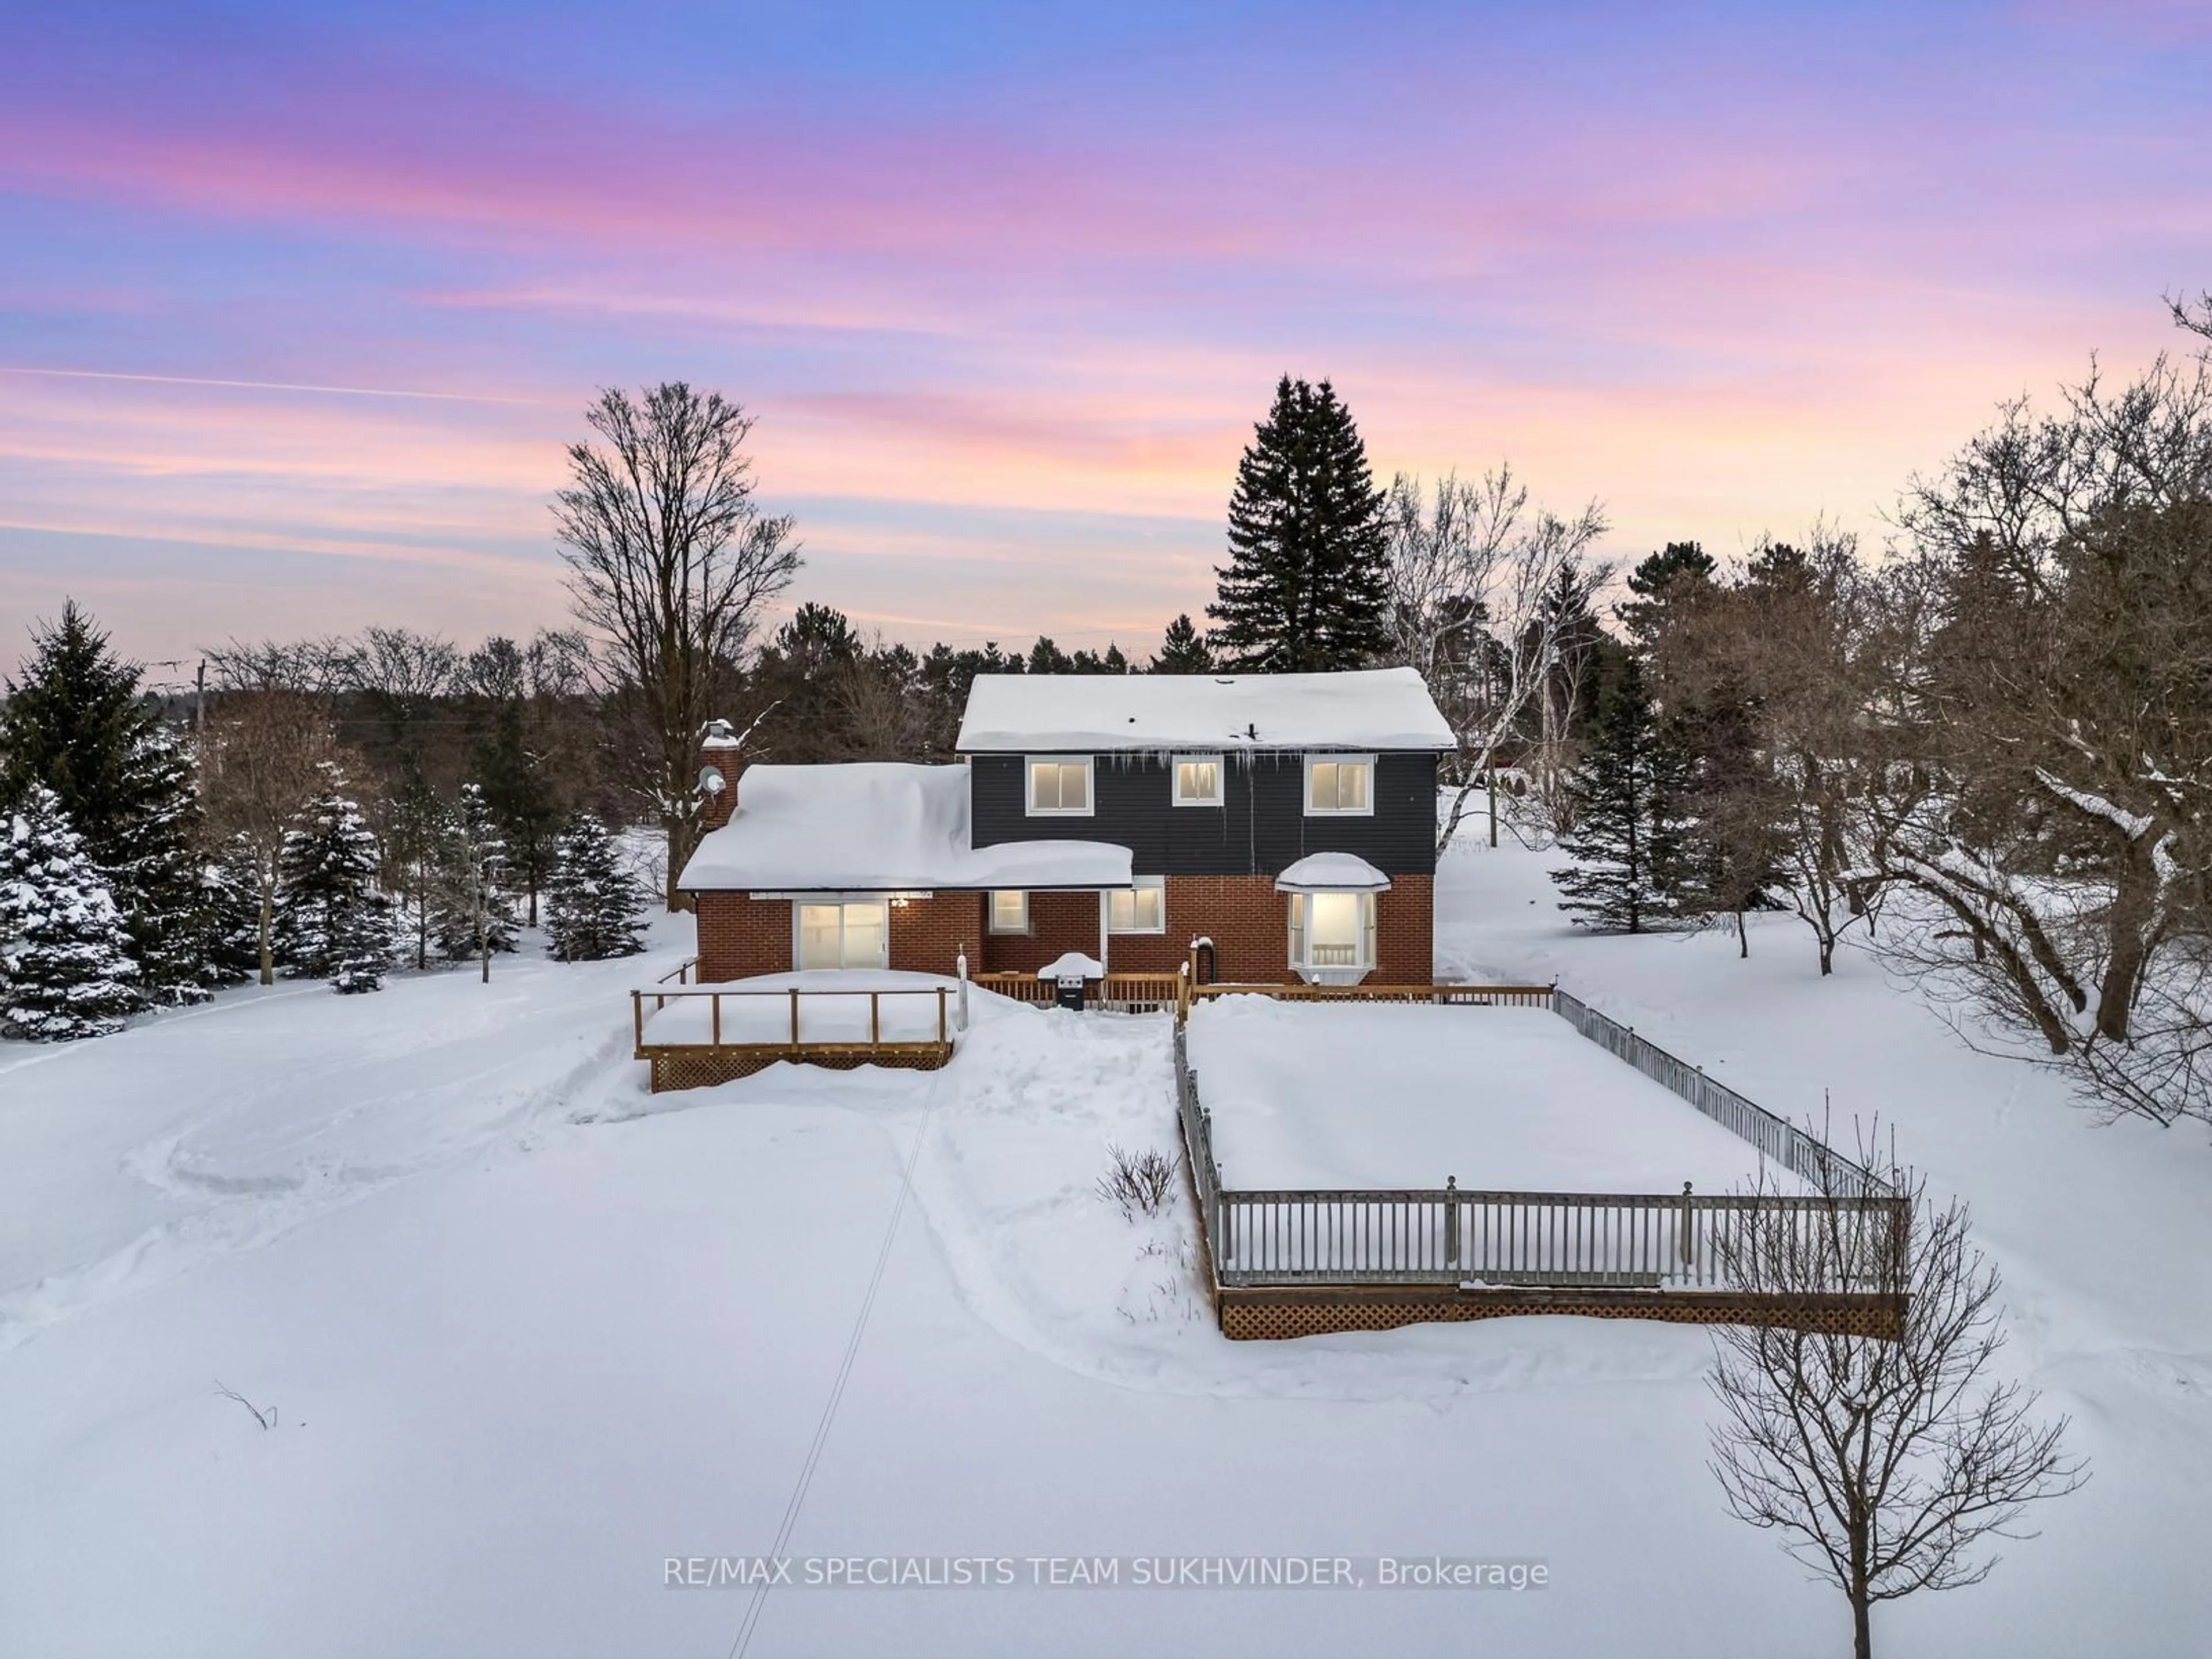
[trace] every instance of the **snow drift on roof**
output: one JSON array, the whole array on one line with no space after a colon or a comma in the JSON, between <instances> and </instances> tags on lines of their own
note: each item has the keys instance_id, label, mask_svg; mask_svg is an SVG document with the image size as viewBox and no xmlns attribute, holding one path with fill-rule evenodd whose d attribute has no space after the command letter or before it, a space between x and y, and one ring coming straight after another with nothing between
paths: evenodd
<instances>
[{"instance_id":1,"label":"snow drift on roof","mask_svg":"<svg viewBox=\"0 0 2212 1659\"><path fill-rule=\"evenodd\" d=\"M1275 880L1276 890L1287 892L1364 891L1388 891L1392 884L1389 876L1358 855L1343 852L1322 852L1309 855L1287 866Z\"/></svg>"},{"instance_id":2,"label":"snow drift on roof","mask_svg":"<svg viewBox=\"0 0 2212 1659\"><path fill-rule=\"evenodd\" d=\"M969 772L965 766L866 763L817 765L758 765L745 770L738 783L738 805L731 823L706 835L678 884L683 890L838 890L877 891L983 888L1026 889L1131 886L1131 851L1121 846L1080 841L1040 841L975 848L970 845Z\"/></svg>"},{"instance_id":3,"label":"snow drift on roof","mask_svg":"<svg viewBox=\"0 0 2212 1659\"><path fill-rule=\"evenodd\" d=\"M1400 668L1329 673L1202 675L980 675L971 685L957 747L965 752L1304 749L1445 750L1456 746L1452 734L1414 670Z\"/></svg>"}]
</instances>

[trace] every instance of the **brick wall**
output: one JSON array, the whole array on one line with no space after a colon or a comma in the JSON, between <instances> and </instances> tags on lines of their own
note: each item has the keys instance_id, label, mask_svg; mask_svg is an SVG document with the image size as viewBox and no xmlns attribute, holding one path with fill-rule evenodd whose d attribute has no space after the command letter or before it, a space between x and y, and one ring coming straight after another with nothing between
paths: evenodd
<instances>
[{"instance_id":1,"label":"brick wall","mask_svg":"<svg viewBox=\"0 0 2212 1659\"><path fill-rule=\"evenodd\" d=\"M1123 972L1172 972L1184 962L1191 939L1203 935L1214 939L1219 980L1247 983L1288 982L1287 899L1267 876L1170 876L1166 878L1166 931L1160 934L1115 934L1109 942L1109 968ZM983 893L944 891L890 908L890 967L903 971L951 973L963 946L974 971L1032 973L1070 950L1095 956L1099 944L1097 896L1091 892L1036 892L1030 896L1030 932L1018 936L986 934ZM739 893L707 892L697 896L700 978L714 981L789 970L793 965L792 902L754 899ZM1427 983L1433 978L1431 878L1401 875L1377 901L1377 967L1368 977L1375 983Z\"/></svg>"},{"instance_id":2,"label":"brick wall","mask_svg":"<svg viewBox=\"0 0 2212 1659\"><path fill-rule=\"evenodd\" d=\"M738 892L706 891L696 895L699 980L715 983L763 974L785 972L793 968L793 910L789 900L757 900Z\"/></svg>"},{"instance_id":3,"label":"brick wall","mask_svg":"<svg viewBox=\"0 0 2212 1659\"><path fill-rule=\"evenodd\" d=\"M979 944L983 936L985 895L978 892L940 891L926 899L909 900L903 905L895 902L890 907L890 966L894 970L941 974L953 973L959 953L965 948L972 971L979 969Z\"/></svg>"}]
</instances>

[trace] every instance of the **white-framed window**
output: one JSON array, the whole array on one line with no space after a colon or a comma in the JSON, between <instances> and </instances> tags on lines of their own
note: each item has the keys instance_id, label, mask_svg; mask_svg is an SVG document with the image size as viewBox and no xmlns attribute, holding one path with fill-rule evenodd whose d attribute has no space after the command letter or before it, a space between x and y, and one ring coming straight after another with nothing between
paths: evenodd
<instances>
[{"instance_id":1,"label":"white-framed window","mask_svg":"<svg viewBox=\"0 0 2212 1659\"><path fill-rule=\"evenodd\" d=\"M1092 757L1030 757L1026 758L1026 811L1030 816L1091 815L1094 812Z\"/></svg>"},{"instance_id":2,"label":"white-framed window","mask_svg":"<svg viewBox=\"0 0 2212 1659\"><path fill-rule=\"evenodd\" d=\"M1030 930L1028 892L1018 890L991 890L988 895L988 928L992 934L1026 934Z\"/></svg>"},{"instance_id":3,"label":"white-framed window","mask_svg":"<svg viewBox=\"0 0 2212 1659\"><path fill-rule=\"evenodd\" d=\"M1375 967L1376 902L1373 893L1339 891L1292 894L1290 897L1289 927L1289 966L1305 978L1323 982L1352 982Z\"/></svg>"},{"instance_id":4,"label":"white-framed window","mask_svg":"<svg viewBox=\"0 0 2212 1659\"><path fill-rule=\"evenodd\" d=\"M1177 755L1172 758L1173 780L1172 801L1176 806L1218 806L1224 804L1224 757L1218 754Z\"/></svg>"},{"instance_id":5,"label":"white-framed window","mask_svg":"<svg viewBox=\"0 0 2212 1659\"><path fill-rule=\"evenodd\" d=\"M1139 876L1131 890L1109 890L1102 894L1107 933L1119 934L1165 933L1164 878Z\"/></svg>"},{"instance_id":6,"label":"white-framed window","mask_svg":"<svg viewBox=\"0 0 2212 1659\"><path fill-rule=\"evenodd\" d=\"M1304 762L1304 811L1309 816L1349 815L1373 815L1373 755L1308 755Z\"/></svg>"},{"instance_id":7,"label":"white-framed window","mask_svg":"<svg viewBox=\"0 0 2212 1659\"><path fill-rule=\"evenodd\" d=\"M827 897L794 901L794 961L799 969L884 969L888 963L888 922L886 902L881 899L846 900Z\"/></svg>"}]
</instances>

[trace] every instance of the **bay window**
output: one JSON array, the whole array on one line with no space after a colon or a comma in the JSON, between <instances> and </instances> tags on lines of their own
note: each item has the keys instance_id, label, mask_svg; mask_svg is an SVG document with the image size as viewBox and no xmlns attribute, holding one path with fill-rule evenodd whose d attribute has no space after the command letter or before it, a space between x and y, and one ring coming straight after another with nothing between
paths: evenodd
<instances>
[{"instance_id":1,"label":"bay window","mask_svg":"<svg viewBox=\"0 0 2212 1659\"><path fill-rule=\"evenodd\" d=\"M1353 983L1375 967L1376 897L1370 892L1324 891L1290 895L1289 966L1304 978L1317 983Z\"/></svg>"}]
</instances>

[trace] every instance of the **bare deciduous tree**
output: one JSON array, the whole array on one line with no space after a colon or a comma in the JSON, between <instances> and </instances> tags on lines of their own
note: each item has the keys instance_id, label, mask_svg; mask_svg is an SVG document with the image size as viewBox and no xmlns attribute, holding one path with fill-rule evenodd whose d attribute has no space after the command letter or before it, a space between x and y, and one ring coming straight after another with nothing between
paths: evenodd
<instances>
[{"instance_id":1,"label":"bare deciduous tree","mask_svg":"<svg viewBox=\"0 0 2212 1659\"><path fill-rule=\"evenodd\" d=\"M1712 1466L1732 1512L1753 1526L1779 1532L1792 1556L1844 1591L1851 1608L1856 1659L1870 1659L1872 1607L1918 1591L1978 1583L1994 1567L1993 1540L2027 1536L2017 1528L2030 1503L2074 1490L2086 1477L2085 1465L2062 1449L2067 1419L2039 1420L2034 1394L1990 1373L2002 1341L1997 1272L1969 1242L1967 1211L1959 1203L1933 1207L1919 1179L1893 1168L1882 1172L1911 1204L1909 1236L1864 1226L1860 1211L1844 1199L1806 1210L1756 1207L1715 1241L1729 1282L1753 1292L1791 1298L1869 1284L1905 1298L1896 1338L1822 1334L1779 1326L1715 1327L1716 1366L1709 1382L1723 1413L1711 1431Z\"/></svg>"},{"instance_id":2,"label":"bare deciduous tree","mask_svg":"<svg viewBox=\"0 0 2212 1659\"><path fill-rule=\"evenodd\" d=\"M568 447L571 484L556 494L554 510L576 615L605 644L606 661L655 745L648 793L667 840L667 903L677 908L676 882L696 839L696 803L692 785L696 740L714 708L718 683L738 667L766 603L787 586L800 564L790 517L764 514L756 500L751 460L742 449L753 422L740 405L678 381L651 387L635 399L619 389L605 391L586 415L604 444L580 441Z\"/></svg>"},{"instance_id":3,"label":"bare deciduous tree","mask_svg":"<svg viewBox=\"0 0 2212 1659\"><path fill-rule=\"evenodd\" d=\"M2212 362L2160 362L2134 382L2113 391L2092 375L2049 417L2013 404L1936 479L1916 484L1899 516L1916 550L1910 581L1926 605L1896 700L1913 783L1884 804L1879 830L1881 873L1932 900L1949 925L1922 933L1917 955L1982 1012L2035 1038L2106 1107L2159 1119L2212 1115L2212 1008L2201 1000L2212 865Z\"/></svg>"},{"instance_id":4,"label":"bare deciduous tree","mask_svg":"<svg viewBox=\"0 0 2212 1659\"><path fill-rule=\"evenodd\" d=\"M1425 499L1419 480L1401 475L1392 482L1386 510L1389 574L1389 623L1395 660L1419 671L1460 741L1460 756L1468 769L1454 795L1437 841L1440 850L1461 827L1479 784L1491 780L1499 751L1528 714L1559 654L1559 611L1547 602L1562 571L1573 567L1607 526L1596 501L1571 520L1528 505L1528 490L1503 465L1474 483L1448 474ZM1498 838L1493 791L1491 840Z\"/></svg>"},{"instance_id":5,"label":"bare deciduous tree","mask_svg":"<svg viewBox=\"0 0 2212 1659\"><path fill-rule=\"evenodd\" d=\"M221 839L235 840L249 849L255 874L258 907L258 940L260 983L274 983L272 926L279 866L286 835L295 816L324 784L324 766L337 756L337 744L327 717L314 699L285 690L258 690L228 696L205 734L201 758L203 799L210 830Z\"/></svg>"}]
</instances>

